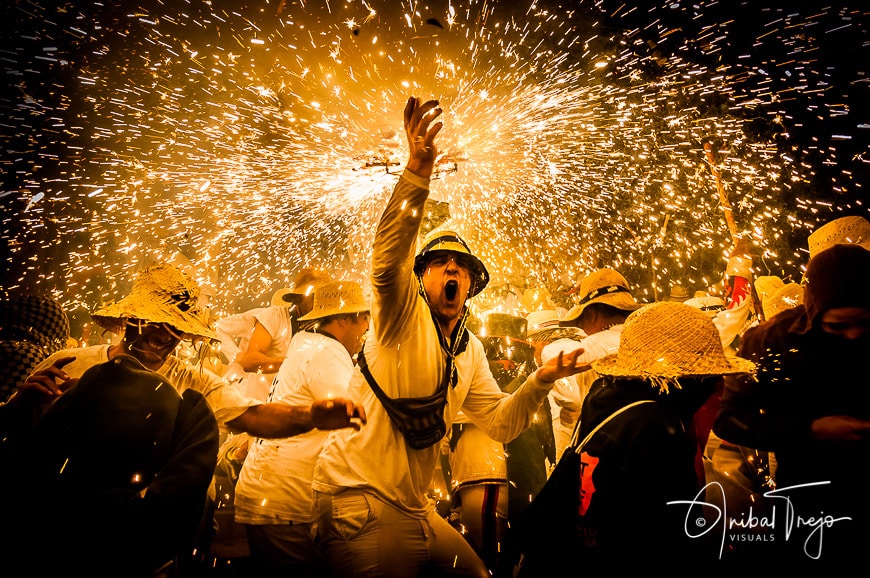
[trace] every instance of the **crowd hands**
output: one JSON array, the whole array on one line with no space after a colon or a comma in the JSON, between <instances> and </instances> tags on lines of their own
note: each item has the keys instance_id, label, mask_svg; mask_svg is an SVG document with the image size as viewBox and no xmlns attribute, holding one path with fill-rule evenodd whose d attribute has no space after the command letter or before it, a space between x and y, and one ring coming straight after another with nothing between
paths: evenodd
<instances>
[{"instance_id":1,"label":"crowd hands","mask_svg":"<svg viewBox=\"0 0 870 578\"><path fill-rule=\"evenodd\" d=\"M768 561L771 568L802 557L819 564L849 563L868 534L867 501L857 489L867 477L870 395L864 386L870 322L869 224L862 216L837 219L809 236L810 259L801 283L756 274L749 237L737 238L725 262L722 284L689 295L678 287L654 303L642 303L622 273L606 267L591 271L558 300L545 287L528 287L492 311L478 311L473 300L489 282L488 269L455 231L438 229L424 238L420 228L443 125L441 104L411 97L403 110L409 160L378 224L374 244L370 301L355 281L336 279L328 266L300 270L292 286L275 292L267 306L210 322L194 280L175 266L157 263L139 273L128 296L91 313L111 342L80 347L74 340L39 335L32 318L16 320L25 304L43 311L52 304L9 294L0 327L12 350L35 354L8 359L6 402L0 408L3 459L20 466L2 489L29 488L8 519L30 529L35 511L75 534L75 516L92 515L92 524L109 524L113 512L124 512L139 531L121 544L108 532L96 534L106 540L70 539L62 562L41 558L16 530L4 540L9 567L26 559L43 571L67 570L77 565L94 575L204 576L220 567L213 556L214 476L228 454L233 456L234 522L244 529L250 565L235 565L251 575L350 576L536 576L572 567L607 568L636 553L660 568ZM712 511L740 512L752 502L764 514L768 490L829 481L832 489L795 501L808 516L835 510L850 520L829 531L824 546L808 552L763 527L716 549L709 540L691 542L675 520L686 516L666 504L702 495ZM100 443L123 450L117 439L161 448L128 465L134 481L118 488L106 485L107 467L86 469ZM581 450L580 439L596 463L567 486L556 464ZM224 353L222 361L198 366L174 354L183 341ZM826 467L809 476L799 465L804 455L831 456ZM123 424L140 422L146 408L149 428L137 425L121 436Z\"/></svg>"}]
</instances>

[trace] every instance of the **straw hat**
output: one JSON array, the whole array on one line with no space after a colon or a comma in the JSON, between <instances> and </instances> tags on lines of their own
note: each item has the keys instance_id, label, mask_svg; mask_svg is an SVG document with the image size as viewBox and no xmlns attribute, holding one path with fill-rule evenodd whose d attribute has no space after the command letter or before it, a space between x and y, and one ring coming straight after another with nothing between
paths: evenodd
<instances>
[{"instance_id":1,"label":"straw hat","mask_svg":"<svg viewBox=\"0 0 870 578\"><path fill-rule=\"evenodd\" d=\"M808 238L808 246L810 259L824 250L836 244L857 244L862 246L866 249L870 249L870 221L860 216L847 216L830 221L813 232Z\"/></svg>"},{"instance_id":2,"label":"straw hat","mask_svg":"<svg viewBox=\"0 0 870 578\"><path fill-rule=\"evenodd\" d=\"M139 273L128 296L115 303L102 308L91 314L94 321L104 328L114 332L121 332L126 319L137 319L148 322L168 324L183 334L184 338L201 337L217 340L217 336L208 325L206 313L199 308L199 287L196 282L176 267L163 263L146 268Z\"/></svg>"},{"instance_id":3,"label":"straw hat","mask_svg":"<svg viewBox=\"0 0 870 578\"><path fill-rule=\"evenodd\" d=\"M552 341L563 338L567 338L579 340L587 335L577 327L561 327L559 324L559 317L558 313L554 308L529 312L526 317L528 327L527 331L529 341Z\"/></svg>"},{"instance_id":4,"label":"straw hat","mask_svg":"<svg viewBox=\"0 0 870 578\"><path fill-rule=\"evenodd\" d=\"M415 258L414 265L414 273L421 276L426 265L434 253L445 251L457 253L467 256L472 263L473 271L473 280L470 297L474 297L484 289L489 281L489 273L480 259L473 254L465 241L456 233L452 231L439 231L431 234L424 242L423 246Z\"/></svg>"},{"instance_id":5,"label":"straw hat","mask_svg":"<svg viewBox=\"0 0 870 578\"><path fill-rule=\"evenodd\" d=\"M358 283L351 281L339 281L321 285L314 290L314 302L313 309L307 314L299 318L300 322L320 319L330 316L344 314L350 314L370 311L370 305L364 296L362 287Z\"/></svg>"},{"instance_id":6,"label":"straw hat","mask_svg":"<svg viewBox=\"0 0 870 578\"><path fill-rule=\"evenodd\" d=\"M578 298L577 304L569 310L561 320L562 323L578 319L589 304L598 303L606 304L624 311L634 311L641 306L633 297L627 281L622 275L613 269L605 268L593 272L586 276L581 282L577 292Z\"/></svg>"},{"instance_id":7,"label":"straw hat","mask_svg":"<svg viewBox=\"0 0 870 578\"><path fill-rule=\"evenodd\" d=\"M682 303L670 302L658 302L644 306L628 316L621 335L618 352L592 362L594 371L604 375L650 379L666 393L669 383L685 376L707 376L752 373L755 367L752 362L738 357L725 355L719 334L711 319L698 309Z\"/></svg>"},{"instance_id":8,"label":"straw hat","mask_svg":"<svg viewBox=\"0 0 870 578\"><path fill-rule=\"evenodd\" d=\"M791 308L803 302L803 287L797 283L784 283L783 280L776 276L759 276L755 281L755 289L762 304L762 308L765 319L769 319L780 312Z\"/></svg>"},{"instance_id":9,"label":"straw hat","mask_svg":"<svg viewBox=\"0 0 870 578\"><path fill-rule=\"evenodd\" d=\"M669 300L675 302L683 302L690 298L688 292L684 287L679 285L674 285L670 290L669 296Z\"/></svg>"},{"instance_id":10,"label":"straw hat","mask_svg":"<svg viewBox=\"0 0 870 578\"><path fill-rule=\"evenodd\" d=\"M273 294L271 301L271 306L290 306L295 304L296 296L311 295L318 286L333 281L331 276L323 270L307 267L300 270L297 274L292 287L280 289Z\"/></svg>"}]
</instances>

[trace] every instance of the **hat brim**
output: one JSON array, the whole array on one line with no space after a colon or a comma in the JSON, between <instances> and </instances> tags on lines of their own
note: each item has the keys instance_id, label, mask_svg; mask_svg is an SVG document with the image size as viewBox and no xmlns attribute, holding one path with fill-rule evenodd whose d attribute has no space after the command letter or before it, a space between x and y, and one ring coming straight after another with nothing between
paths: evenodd
<instances>
[{"instance_id":1,"label":"hat brim","mask_svg":"<svg viewBox=\"0 0 870 578\"><path fill-rule=\"evenodd\" d=\"M361 313L370 311L370 305L367 303L354 306L352 306L327 308L319 310L313 310L307 314L298 318L299 321L311 321L321 319L335 315L352 314Z\"/></svg>"},{"instance_id":2,"label":"hat brim","mask_svg":"<svg viewBox=\"0 0 870 578\"><path fill-rule=\"evenodd\" d=\"M578 328L574 327L552 327L533 332L528 334L528 341L532 342L549 341L553 341L564 338L578 340L585 338L587 335Z\"/></svg>"},{"instance_id":3,"label":"hat brim","mask_svg":"<svg viewBox=\"0 0 870 578\"><path fill-rule=\"evenodd\" d=\"M576 305L567 312L564 317L560 319L560 324L578 319L588 306L596 303L608 305L617 309L629 312L639 309L644 304L638 303L629 293L621 292L607 293L580 305Z\"/></svg>"},{"instance_id":4,"label":"hat brim","mask_svg":"<svg viewBox=\"0 0 870 578\"><path fill-rule=\"evenodd\" d=\"M620 363L618 353L606 356L592 362L592 369L602 375L621 377L631 377L644 379L651 378L661 378L670 379L694 376L700 377L705 376L744 374L755 373L755 363L737 356L729 355L724 355L724 363L709 363L705 365L698 365L692 368L677 368L673 371L664 372L660 371L652 372L636 366L627 366L624 361Z\"/></svg>"},{"instance_id":5,"label":"hat brim","mask_svg":"<svg viewBox=\"0 0 870 578\"><path fill-rule=\"evenodd\" d=\"M173 307L163 306L157 302L144 302L131 295L115 303L95 311L91 315L95 322L105 329L117 333L122 332L126 319L137 319L148 322L157 323L165 323L171 326L182 334L183 338L188 339L199 337L214 340L218 339L217 335L208 325L193 314L186 314Z\"/></svg>"}]
</instances>

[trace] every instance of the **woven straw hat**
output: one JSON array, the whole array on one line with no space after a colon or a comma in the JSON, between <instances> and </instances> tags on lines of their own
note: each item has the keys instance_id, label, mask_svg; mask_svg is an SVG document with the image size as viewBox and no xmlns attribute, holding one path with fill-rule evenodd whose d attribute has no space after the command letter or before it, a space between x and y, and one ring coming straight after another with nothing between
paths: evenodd
<instances>
[{"instance_id":1,"label":"woven straw hat","mask_svg":"<svg viewBox=\"0 0 870 578\"><path fill-rule=\"evenodd\" d=\"M358 283L351 281L339 281L321 285L314 290L314 303L312 311L298 319L302 321L307 321L319 319L333 315L358 313L370 311L370 305L364 296L362 287Z\"/></svg>"},{"instance_id":2,"label":"woven straw hat","mask_svg":"<svg viewBox=\"0 0 870 578\"><path fill-rule=\"evenodd\" d=\"M315 268L307 267L300 270L297 274L292 287L279 289L274 294L270 302L272 306L289 306L294 305L296 296L312 294L317 287L333 280L331 275L324 271Z\"/></svg>"},{"instance_id":3,"label":"woven straw hat","mask_svg":"<svg viewBox=\"0 0 870 578\"><path fill-rule=\"evenodd\" d=\"M680 285L675 285L670 289L669 296L668 300L675 302L684 302L689 299L689 295L687 289Z\"/></svg>"},{"instance_id":4,"label":"woven straw hat","mask_svg":"<svg viewBox=\"0 0 870 578\"><path fill-rule=\"evenodd\" d=\"M217 340L217 336L208 325L206 313L198 307L199 288L196 282L176 267L164 263L149 267L140 272L133 284L130 294L117 302L102 308L91 314L94 321L104 328L114 332L121 332L127 319L137 319L148 322L168 324L183 334L184 338L202 337Z\"/></svg>"},{"instance_id":5,"label":"woven straw hat","mask_svg":"<svg viewBox=\"0 0 870 578\"><path fill-rule=\"evenodd\" d=\"M417 276L421 275L433 253L447 251L461 254L467 256L473 264L473 280L470 297L477 295L485 288L489 281L489 273L480 259L472 253L466 242L456 233L452 231L438 231L431 234L424 242L414 261L414 271Z\"/></svg>"},{"instance_id":6,"label":"woven straw hat","mask_svg":"<svg viewBox=\"0 0 870 578\"><path fill-rule=\"evenodd\" d=\"M561 321L563 322L572 321L578 318L588 306L594 303L602 303L626 311L634 311L641 306L633 297L627 280L619 273L613 269L605 268L593 272L583 278L577 291L578 303L568 311Z\"/></svg>"},{"instance_id":7,"label":"woven straw hat","mask_svg":"<svg viewBox=\"0 0 870 578\"><path fill-rule=\"evenodd\" d=\"M860 216L847 216L830 221L813 232L808 238L808 246L810 259L824 250L836 244L858 244L870 250L870 221Z\"/></svg>"},{"instance_id":8,"label":"woven straw hat","mask_svg":"<svg viewBox=\"0 0 870 578\"><path fill-rule=\"evenodd\" d=\"M759 276L755 281L755 288L762 305L762 309L766 320L780 312L791 308L803 302L803 287L797 283L784 283L783 280L776 276Z\"/></svg>"},{"instance_id":9,"label":"woven straw hat","mask_svg":"<svg viewBox=\"0 0 870 578\"><path fill-rule=\"evenodd\" d=\"M668 389L668 383L685 376L707 376L752 373L755 367L752 362L738 357L725 355L719 334L711 319L700 310L683 303L669 302L658 302L645 306L629 315L621 335L618 352L595 361L591 365L596 372L605 375L650 379L664 391Z\"/></svg>"},{"instance_id":10,"label":"woven straw hat","mask_svg":"<svg viewBox=\"0 0 870 578\"><path fill-rule=\"evenodd\" d=\"M554 309L545 309L529 312L526 317L528 325L528 337L529 341L551 341L563 338L567 338L579 340L587 335L577 327L561 327L559 324L559 317L558 312Z\"/></svg>"}]
</instances>

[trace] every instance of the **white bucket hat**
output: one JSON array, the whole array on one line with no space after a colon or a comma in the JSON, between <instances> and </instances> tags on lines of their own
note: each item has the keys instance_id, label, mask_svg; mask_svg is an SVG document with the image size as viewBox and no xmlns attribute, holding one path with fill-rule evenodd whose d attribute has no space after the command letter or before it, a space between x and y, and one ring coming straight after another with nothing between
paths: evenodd
<instances>
[{"instance_id":1,"label":"white bucket hat","mask_svg":"<svg viewBox=\"0 0 870 578\"><path fill-rule=\"evenodd\" d=\"M528 334L528 339L530 342L549 341L565 338L573 339L578 341L587 335L577 327L561 327L559 324L560 318L557 310L553 309L544 309L530 312L526 317L528 326L527 330Z\"/></svg>"}]
</instances>

